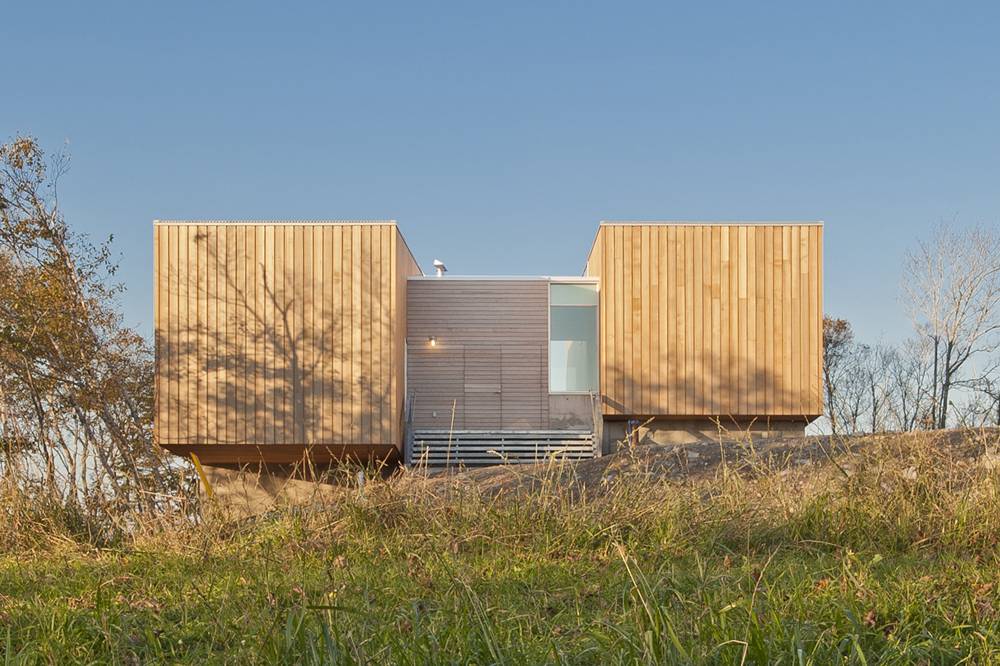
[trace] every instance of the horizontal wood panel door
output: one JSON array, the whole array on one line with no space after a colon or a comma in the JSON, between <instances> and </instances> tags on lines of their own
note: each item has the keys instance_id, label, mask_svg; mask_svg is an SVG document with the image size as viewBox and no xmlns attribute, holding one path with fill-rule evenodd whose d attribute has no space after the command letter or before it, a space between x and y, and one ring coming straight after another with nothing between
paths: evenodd
<instances>
[{"instance_id":1,"label":"horizontal wood panel door","mask_svg":"<svg viewBox=\"0 0 1000 666\"><path fill-rule=\"evenodd\" d=\"M542 395L537 388L543 384L543 376L547 377L547 352L546 346L502 345L502 390L501 401L502 415L501 420L503 428L511 430L538 428L542 426L548 407L547 396ZM552 427L550 422L546 427Z\"/></svg>"},{"instance_id":2,"label":"horizontal wood panel door","mask_svg":"<svg viewBox=\"0 0 1000 666\"><path fill-rule=\"evenodd\" d=\"M464 395L463 428L497 429L501 427L501 353L500 346L495 344L466 344L464 348Z\"/></svg>"},{"instance_id":3,"label":"horizontal wood panel door","mask_svg":"<svg viewBox=\"0 0 1000 666\"><path fill-rule=\"evenodd\" d=\"M451 427L452 409L455 408L454 428L479 429L535 429L549 427L547 416L547 397L540 392L542 376L546 371L545 348L539 346L474 344L457 348L452 343L447 350L416 348L409 353L410 386L415 395L414 427L439 429Z\"/></svg>"},{"instance_id":4,"label":"horizontal wood panel door","mask_svg":"<svg viewBox=\"0 0 1000 666\"><path fill-rule=\"evenodd\" d=\"M407 355L408 388L414 395L413 417L415 428L452 428L452 411L455 410L454 428L464 428L465 347L452 345L432 349L425 345L411 345Z\"/></svg>"},{"instance_id":5,"label":"horizontal wood panel door","mask_svg":"<svg viewBox=\"0 0 1000 666\"><path fill-rule=\"evenodd\" d=\"M587 275L600 278L601 386L605 415L724 416L811 418L822 413L821 374L822 352L822 225L816 224L689 224L602 223L587 265Z\"/></svg>"}]
</instances>

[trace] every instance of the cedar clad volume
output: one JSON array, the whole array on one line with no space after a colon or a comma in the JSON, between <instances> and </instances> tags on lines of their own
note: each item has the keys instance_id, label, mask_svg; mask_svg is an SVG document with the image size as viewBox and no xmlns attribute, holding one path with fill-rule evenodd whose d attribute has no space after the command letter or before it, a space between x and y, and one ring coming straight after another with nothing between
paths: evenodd
<instances>
[{"instance_id":1,"label":"cedar clad volume","mask_svg":"<svg viewBox=\"0 0 1000 666\"><path fill-rule=\"evenodd\" d=\"M666 416L778 417L815 418L823 412L821 385L822 341L822 226L818 224L699 224L605 223L600 226L585 273L601 280L600 300L601 308L600 382L605 415Z\"/></svg>"},{"instance_id":2,"label":"cedar clad volume","mask_svg":"<svg viewBox=\"0 0 1000 666\"><path fill-rule=\"evenodd\" d=\"M401 437L400 414L404 396L403 367L405 328L406 277L420 271L394 223L265 223L162 222L154 225L156 364L156 440L166 448L210 445L291 446L372 444L395 448Z\"/></svg>"}]
</instances>

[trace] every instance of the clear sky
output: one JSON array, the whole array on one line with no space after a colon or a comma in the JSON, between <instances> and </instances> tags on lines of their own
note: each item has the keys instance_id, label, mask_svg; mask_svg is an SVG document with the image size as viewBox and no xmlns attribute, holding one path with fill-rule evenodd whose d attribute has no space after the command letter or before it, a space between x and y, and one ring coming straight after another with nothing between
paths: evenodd
<instances>
[{"instance_id":1,"label":"clear sky","mask_svg":"<svg viewBox=\"0 0 1000 666\"><path fill-rule=\"evenodd\" d=\"M427 273L435 256L445 260L453 274L580 274L599 219L825 220L826 311L851 319L864 338L898 338L909 325L898 302L901 254L936 221L1000 222L1000 3L583 3L577 2L335 3L3 2L0 113L2 139L30 132L52 151L69 141L73 168L60 186L61 201L72 224L96 237L114 234L128 293L123 299L127 321L149 332L151 316L151 221L155 218L395 218Z\"/></svg>"}]
</instances>

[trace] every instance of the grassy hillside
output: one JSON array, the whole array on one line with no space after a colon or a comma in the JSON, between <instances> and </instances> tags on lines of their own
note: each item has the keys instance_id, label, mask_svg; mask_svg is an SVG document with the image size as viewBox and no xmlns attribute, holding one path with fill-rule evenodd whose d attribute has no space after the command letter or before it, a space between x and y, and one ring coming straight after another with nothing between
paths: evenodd
<instances>
[{"instance_id":1,"label":"grassy hillside","mask_svg":"<svg viewBox=\"0 0 1000 666\"><path fill-rule=\"evenodd\" d=\"M0 648L7 663L573 663L927 664L1000 662L1000 548L1000 473L992 452L1000 443L995 432L903 435L848 442L817 440L776 447L703 445L680 451L644 448L576 466L478 472L443 478L406 477L367 485L363 497L353 488L329 506L273 514L248 521L226 521L217 510L198 526L143 529L134 539L98 548L75 519L8 492L1 501L7 527L0 541Z\"/></svg>"}]
</instances>

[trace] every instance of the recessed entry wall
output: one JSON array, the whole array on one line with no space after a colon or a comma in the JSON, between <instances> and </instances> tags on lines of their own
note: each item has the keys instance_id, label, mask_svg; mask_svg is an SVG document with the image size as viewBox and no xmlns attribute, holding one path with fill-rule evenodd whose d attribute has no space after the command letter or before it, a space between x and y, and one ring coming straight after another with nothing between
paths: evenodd
<instances>
[{"instance_id":1,"label":"recessed entry wall","mask_svg":"<svg viewBox=\"0 0 1000 666\"><path fill-rule=\"evenodd\" d=\"M427 277L407 280L407 388L414 396L414 429L516 430L521 429L591 429L593 421L590 394L549 394L549 279L476 279Z\"/></svg>"}]
</instances>

